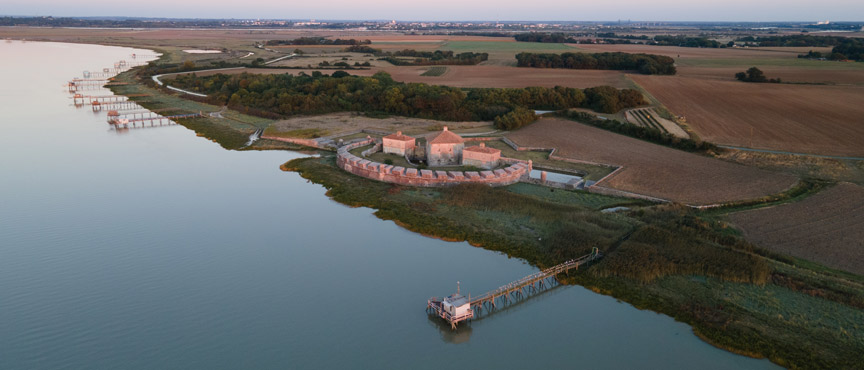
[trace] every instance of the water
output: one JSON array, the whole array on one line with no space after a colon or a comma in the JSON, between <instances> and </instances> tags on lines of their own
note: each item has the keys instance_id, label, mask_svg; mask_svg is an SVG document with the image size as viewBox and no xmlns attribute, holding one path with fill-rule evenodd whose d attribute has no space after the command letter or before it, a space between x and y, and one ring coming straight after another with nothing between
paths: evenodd
<instances>
[{"instance_id":1,"label":"water","mask_svg":"<svg viewBox=\"0 0 864 370\"><path fill-rule=\"evenodd\" d=\"M561 173L542 170L535 169L530 172L529 177L537 179L541 179L542 172L546 171L547 175L547 180L550 181L562 183L571 183L571 182L575 184L582 180L582 177Z\"/></svg>"},{"instance_id":2,"label":"water","mask_svg":"<svg viewBox=\"0 0 864 370\"><path fill-rule=\"evenodd\" d=\"M460 368L689 368L712 369L767 368L773 365L718 350L694 337L688 326L577 287L560 287L453 332L424 313L428 296L450 294L461 280L463 293L479 294L537 270L521 261L461 243L451 243L420 236L374 217L369 209L345 207L326 198L325 189L277 168L280 164L301 154L286 152L229 152L179 125L119 132L109 129L103 114L72 107L64 82L86 70L104 67L134 52L129 49L65 44L0 42L0 111L2 115L0 142L0 369L239 369L398 368L432 369L450 365Z\"/></svg>"}]
</instances>

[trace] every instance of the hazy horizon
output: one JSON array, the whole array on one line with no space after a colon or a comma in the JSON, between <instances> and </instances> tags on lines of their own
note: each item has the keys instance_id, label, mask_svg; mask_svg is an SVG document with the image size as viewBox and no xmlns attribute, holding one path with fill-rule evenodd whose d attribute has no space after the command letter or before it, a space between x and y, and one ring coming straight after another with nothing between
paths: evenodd
<instances>
[{"instance_id":1,"label":"hazy horizon","mask_svg":"<svg viewBox=\"0 0 864 370\"><path fill-rule=\"evenodd\" d=\"M864 2L849 0L835 0L820 4L802 0L781 1L777 0L761 1L730 0L722 3L696 3L679 0L658 0L649 4L632 0L619 0L596 3L584 1L540 0L529 3L504 3L487 0L463 1L441 0L433 5L406 3L393 0L376 1L374 5L344 0L334 0L324 3L283 4L273 0L247 0L241 6L234 2L195 0L180 2L165 0L152 0L145 3L126 3L109 0L83 0L72 3L60 0L41 0L33 1L12 0L3 7L5 14L19 16L96 17L196 18L201 19L299 19L346 20L449 21L592 21L610 22L620 20L628 20L648 22L810 22L829 20L837 22L856 22L845 18L852 14L864 14Z\"/></svg>"}]
</instances>

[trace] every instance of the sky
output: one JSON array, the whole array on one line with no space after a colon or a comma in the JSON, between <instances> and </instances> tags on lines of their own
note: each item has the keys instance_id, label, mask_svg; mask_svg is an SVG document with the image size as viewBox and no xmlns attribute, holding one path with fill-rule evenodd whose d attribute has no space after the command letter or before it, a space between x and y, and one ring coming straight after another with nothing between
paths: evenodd
<instances>
[{"instance_id":1,"label":"sky","mask_svg":"<svg viewBox=\"0 0 864 370\"><path fill-rule=\"evenodd\" d=\"M403 21L424 20L446 20L603 21L625 20L642 21L858 21L864 20L864 0L731 0L721 1L687 0L502 0L443 0L429 1L395 0L328 0L324 1L272 0L150 0L138 1L114 0L3 0L0 9L1 15L74 16L125 16L181 18L256 18L279 19L390 19Z\"/></svg>"}]
</instances>

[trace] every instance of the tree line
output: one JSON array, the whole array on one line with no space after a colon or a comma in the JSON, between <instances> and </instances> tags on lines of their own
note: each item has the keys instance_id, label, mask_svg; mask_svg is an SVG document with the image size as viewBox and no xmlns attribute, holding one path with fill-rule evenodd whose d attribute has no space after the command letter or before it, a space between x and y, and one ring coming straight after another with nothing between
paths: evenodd
<instances>
[{"instance_id":1,"label":"tree line","mask_svg":"<svg viewBox=\"0 0 864 370\"><path fill-rule=\"evenodd\" d=\"M585 69L608 70L632 70L644 74L674 75L676 71L673 58L665 56L649 54L633 54L618 52L611 52L607 53L565 53L561 54L543 53L520 53L516 55L517 67Z\"/></svg>"},{"instance_id":2,"label":"tree line","mask_svg":"<svg viewBox=\"0 0 864 370\"><path fill-rule=\"evenodd\" d=\"M270 74L250 74L199 76L192 74L178 76L170 81L170 85L207 94L207 102L217 105L225 105L243 112L276 118L300 114L318 114L345 111L354 111L453 121L494 120L498 117L514 113L504 119L524 119L524 110L535 109L559 110L580 107L611 113L623 109L645 104L644 99L638 91L627 89L620 90L606 86L582 90L564 87L545 88L541 87L476 89L464 89L415 83L408 84L394 81L387 73L380 72L370 77L351 76L340 70L330 77L315 70L312 75Z\"/></svg>"},{"instance_id":3,"label":"tree line","mask_svg":"<svg viewBox=\"0 0 864 370\"><path fill-rule=\"evenodd\" d=\"M714 40L709 39L705 37L693 37L666 35L658 35L653 38L652 45L669 46L691 47L698 48L716 48L725 47L726 45Z\"/></svg>"},{"instance_id":4,"label":"tree line","mask_svg":"<svg viewBox=\"0 0 864 370\"><path fill-rule=\"evenodd\" d=\"M433 51L419 51L411 49L388 53L382 59L398 66L413 65L475 65L488 60L488 53L483 53L465 52L456 54L452 51L443 51L439 50ZM415 58L412 60L406 60L399 57L410 57Z\"/></svg>"},{"instance_id":5,"label":"tree line","mask_svg":"<svg viewBox=\"0 0 864 370\"><path fill-rule=\"evenodd\" d=\"M860 61L864 60L864 40L853 38L846 38L832 48L832 52L823 54L823 53L811 50L806 54L798 55L798 58L815 59L823 59L840 61L847 60L851 60Z\"/></svg>"},{"instance_id":6,"label":"tree line","mask_svg":"<svg viewBox=\"0 0 864 370\"><path fill-rule=\"evenodd\" d=\"M488 60L488 53L483 53L465 52L456 54L452 51L444 51L440 50L432 51L419 51L412 49L407 49L391 52L387 52L365 45L352 45L342 50L349 52L363 53L375 55L380 60L384 60L394 65L401 66L447 65L475 65Z\"/></svg>"},{"instance_id":7,"label":"tree line","mask_svg":"<svg viewBox=\"0 0 864 370\"><path fill-rule=\"evenodd\" d=\"M736 41L743 42L749 46L776 47L825 47L838 45L848 38L844 37L830 36L794 35L785 35L781 36L775 35L770 36L747 36L736 39Z\"/></svg>"},{"instance_id":8,"label":"tree line","mask_svg":"<svg viewBox=\"0 0 864 370\"><path fill-rule=\"evenodd\" d=\"M289 45L366 45L371 44L371 40L343 39L331 39L323 37L301 37L296 39L286 40L269 40L264 43L268 46Z\"/></svg>"}]
</instances>

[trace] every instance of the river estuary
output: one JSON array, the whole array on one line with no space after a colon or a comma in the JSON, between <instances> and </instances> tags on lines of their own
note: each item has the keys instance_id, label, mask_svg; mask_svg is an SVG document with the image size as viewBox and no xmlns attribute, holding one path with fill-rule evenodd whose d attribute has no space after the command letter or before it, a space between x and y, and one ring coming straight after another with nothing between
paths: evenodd
<instances>
[{"instance_id":1,"label":"river estuary","mask_svg":"<svg viewBox=\"0 0 864 370\"><path fill-rule=\"evenodd\" d=\"M427 238L376 218L370 209L346 207L327 198L323 188L277 166L303 153L228 151L179 125L123 131L110 130L103 113L75 107L64 83L70 79L130 57L133 49L84 45L6 41L0 43L0 149L0 369L190 369L479 368L512 369L545 368L739 369L774 368L772 364L719 350L698 339L687 325L579 287L561 286L453 331L424 312L427 297L452 293L460 280L462 293L479 294L537 270L521 261L468 245Z\"/></svg>"}]
</instances>

